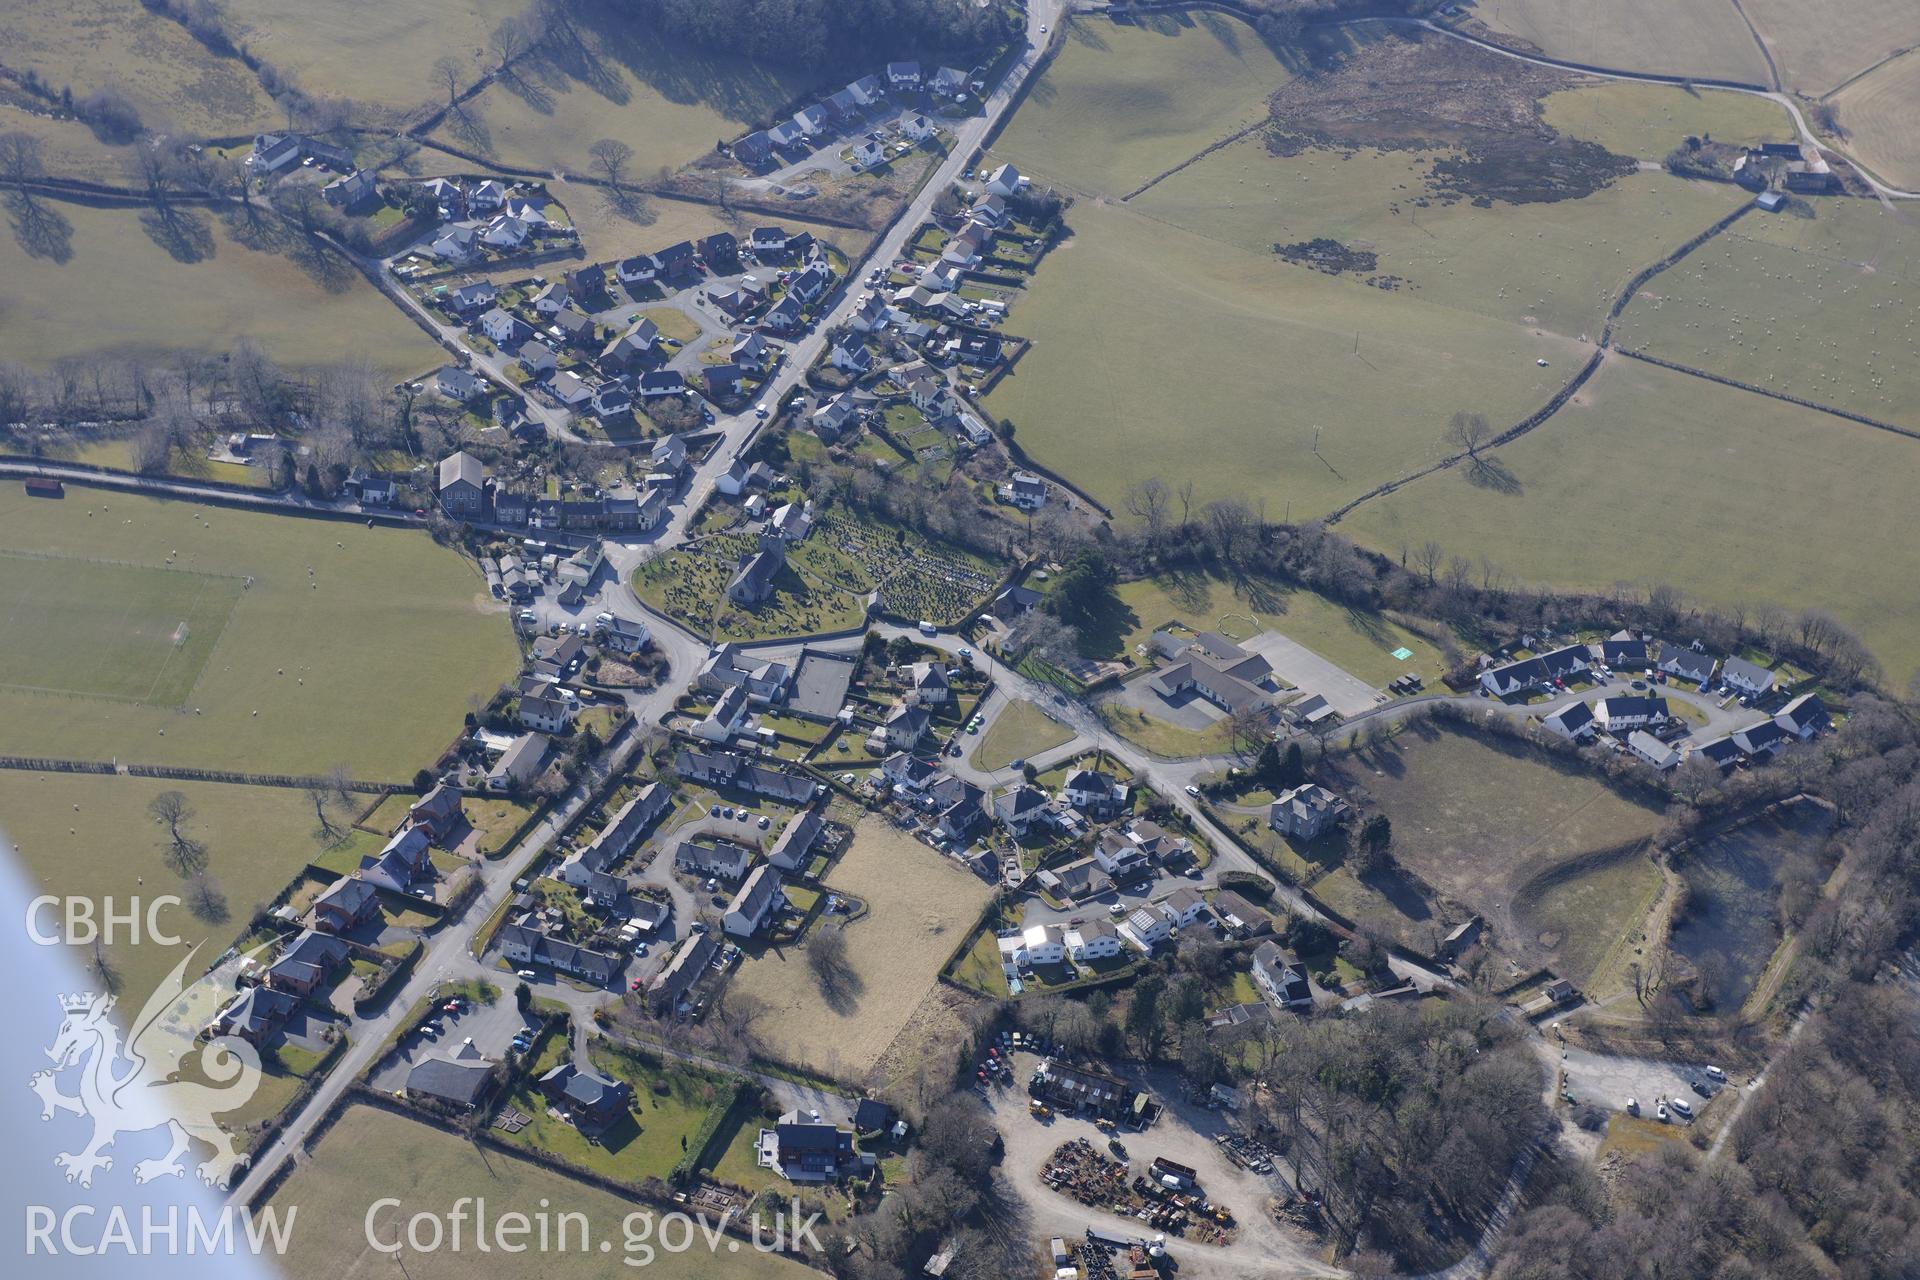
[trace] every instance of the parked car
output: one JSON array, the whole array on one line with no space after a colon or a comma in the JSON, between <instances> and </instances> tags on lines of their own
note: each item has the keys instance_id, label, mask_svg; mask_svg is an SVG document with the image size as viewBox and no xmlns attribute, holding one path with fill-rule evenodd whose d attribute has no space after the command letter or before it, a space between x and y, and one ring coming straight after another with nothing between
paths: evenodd
<instances>
[{"instance_id":1,"label":"parked car","mask_svg":"<svg viewBox=\"0 0 1920 1280\"><path fill-rule=\"evenodd\" d=\"M1639 1105L1635 1097L1630 1096L1626 1099L1625 1106L1625 1110L1627 1114L1634 1116L1639 1115Z\"/></svg>"},{"instance_id":2,"label":"parked car","mask_svg":"<svg viewBox=\"0 0 1920 1280\"><path fill-rule=\"evenodd\" d=\"M1684 1118L1691 1120L1693 1115L1690 1103L1683 1099L1675 1098L1667 1101L1672 1111Z\"/></svg>"}]
</instances>

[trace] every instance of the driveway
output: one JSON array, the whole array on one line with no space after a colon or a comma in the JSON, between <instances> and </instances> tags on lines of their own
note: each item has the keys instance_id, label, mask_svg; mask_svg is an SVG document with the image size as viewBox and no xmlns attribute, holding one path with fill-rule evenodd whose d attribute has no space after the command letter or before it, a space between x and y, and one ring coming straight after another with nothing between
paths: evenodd
<instances>
[{"instance_id":1,"label":"driveway","mask_svg":"<svg viewBox=\"0 0 1920 1280\"><path fill-rule=\"evenodd\" d=\"M1159 1155L1197 1170L1204 1194L1231 1209L1239 1225L1235 1242L1222 1247L1169 1239L1168 1248L1181 1276L1196 1280L1267 1280L1284 1277L1332 1277L1346 1274L1315 1259L1314 1245L1275 1222L1268 1208L1280 1186L1228 1162L1211 1136L1229 1128L1221 1113L1177 1106L1161 1095L1168 1112L1145 1133L1124 1132L1120 1135L1136 1167ZM1127 1236L1150 1237L1154 1232L1141 1221L1086 1206L1046 1186L1041 1174L1052 1153L1063 1143L1080 1136L1104 1151L1108 1136L1086 1120L1061 1116L1042 1123L1028 1114L1026 1090L1020 1084L990 1088L988 1106L1006 1144L1001 1174L1029 1209L1028 1235L1081 1239L1090 1225ZM1037 1058L1015 1054L1014 1073L1018 1083L1030 1076Z\"/></svg>"},{"instance_id":2,"label":"driveway","mask_svg":"<svg viewBox=\"0 0 1920 1280\"><path fill-rule=\"evenodd\" d=\"M1266 658L1280 677L1308 694L1319 694L1345 719L1368 710L1381 702L1381 695L1370 685L1302 645L1277 632L1265 631L1244 642L1242 647Z\"/></svg>"}]
</instances>

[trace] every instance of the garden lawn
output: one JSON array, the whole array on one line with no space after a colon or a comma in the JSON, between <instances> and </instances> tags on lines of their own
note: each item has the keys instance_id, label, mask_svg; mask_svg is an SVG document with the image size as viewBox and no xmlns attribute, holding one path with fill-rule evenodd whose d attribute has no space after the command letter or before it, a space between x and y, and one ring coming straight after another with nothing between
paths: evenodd
<instances>
[{"instance_id":1,"label":"garden lawn","mask_svg":"<svg viewBox=\"0 0 1920 1280\"><path fill-rule=\"evenodd\" d=\"M558 1236L561 1213L585 1214L590 1228L583 1246L578 1226L570 1227L570 1249L508 1253L498 1249L407 1253L407 1273L415 1280L577 1280L606 1276L613 1265L599 1250L600 1240L623 1249L622 1220L636 1209L631 1202L533 1163L480 1147L452 1133L381 1110L353 1106L322 1137L314 1156L287 1180L271 1203L284 1212L298 1206L291 1245L280 1266L290 1280L370 1280L395 1274L392 1255L374 1251L366 1242L365 1219L371 1202L389 1196L402 1202L376 1225L404 1234L407 1217L421 1211L444 1217L460 1199L485 1191L490 1218L517 1211L535 1218L545 1211ZM702 1243L689 1252L626 1253L649 1280L704 1280L722 1272L730 1280L804 1280L816 1274L802 1264L742 1247L718 1267Z\"/></svg>"},{"instance_id":2,"label":"garden lawn","mask_svg":"<svg viewBox=\"0 0 1920 1280\"><path fill-rule=\"evenodd\" d=\"M0 843L27 869L42 892L119 903L166 894L185 896L185 884L164 864L161 828L147 808L161 791L181 791L193 815L182 830L207 845L207 874L217 881L227 900L227 918L199 920L183 905L163 910L159 918L166 931L203 946L201 968L241 934L253 912L269 903L324 846L312 835L315 824L311 804L301 791L285 788L189 782L122 776L0 771ZM184 954L186 950L148 941L109 948L109 961L121 981L121 998L131 1003L148 993Z\"/></svg>"},{"instance_id":3,"label":"garden lawn","mask_svg":"<svg viewBox=\"0 0 1920 1280\"><path fill-rule=\"evenodd\" d=\"M1074 735L1072 731L1053 720L1035 704L1025 701L1012 701L1004 704L980 738L971 762L975 768L986 770L1002 769L1016 759L1028 759L1070 741Z\"/></svg>"},{"instance_id":4,"label":"garden lawn","mask_svg":"<svg viewBox=\"0 0 1920 1280\"><path fill-rule=\"evenodd\" d=\"M1889 585L1920 580L1920 551L1905 517L1920 481L1920 442L1633 361L1615 358L1573 404L1538 430L1496 453L1517 483L1512 494L1477 487L1455 468L1358 508L1339 530L1391 554L1405 539L1435 538L1449 554L1490 557L1513 577L1558 588L1608 588L1617 583L1668 583L1710 603L1826 608L1858 631L1885 668L1892 687L1902 687L1920 665L1920 597ZM1669 464L1622 466L1622 459L1657 458ZM1764 532L1755 533L1756 503L1765 505Z\"/></svg>"},{"instance_id":5,"label":"garden lawn","mask_svg":"<svg viewBox=\"0 0 1920 1280\"><path fill-rule=\"evenodd\" d=\"M508 1141L548 1151L568 1162L625 1183L636 1184L647 1178L665 1179L685 1153L684 1145L700 1129L710 1109L731 1099L731 1092L721 1082L690 1070L655 1065L640 1056L597 1042L591 1051L595 1068L632 1085L638 1109L590 1144L575 1127L548 1114L544 1098L539 1097L530 1080L515 1091L511 1104L533 1121Z\"/></svg>"},{"instance_id":6,"label":"garden lawn","mask_svg":"<svg viewBox=\"0 0 1920 1280\"><path fill-rule=\"evenodd\" d=\"M1118 509L1130 484L1151 476L1194 480L1196 503L1231 496L1264 503L1269 516L1304 521L1441 456L1446 420L1458 409L1478 410L1503 427L1544 404L1585 356L1573 341L1336 279L1121 208L1082 201L1070 213L1074 236L1045 259L1017 319L1035 346L987 398L992 413L1016 424L1018 442L1039 462L1063 472ZM1100 434L1101 449L1085 448L1089 429ZM1535 357L1549 358L1556 367L1536 368Z\"/></svg>"},{"instance_id":7,"label":"garden lawn","mask_svg":"<svg viewBox=\"0 0 1920 1280\"><path fill-rule=\"evenodd\" d=\"M39 367L67 357L134 356L151 359L180 349L224 353L243 335L256 341L276 360L289 366L314 366L363 356L389 377L415 372L436 362L440 349L351 268L333 261L340 273L325 286L285 255L246 248L229 235L223 222L200 209L182 209L181 218L201 224L209 251L195 262L182 262L148 236L136 212L47 200L42 205L71 225L65 259L28 253L14 234L0 234L0 347L12 361Z\"/></svg>"},{"instance_id":8,"label":"garden lawn","mask_svg":"<svg viewBox=\"0 0 1920 1280\"><path fill-rule=\"evenodd\" d=\"M1920 227L1866 200L1823 200L1809 208L1799 203L1779 215L1752 214L1644 287L1624 313L1618 329L1618 345L1817 404L1833 406L1909 428L1920 428L1920 333L1907 298L1920 274Z\"/></svg>"},{"instance_id":9,"label":"garden lawn","mask_svg":"<svg viewBox=\"0 0 1920 1280\"><path fill-rule=\"evenodd\" d=\"M1044 180L1086 192L1122 196L1244 126L1265 118L1267 96L1287 81L1290 73L1248 24L1215 13L1142 16L1136 25L1117 25L1103 18L1075 18L1069 23L1065 47L1040 77L994 146L993 154Z\"/></svg>"},{"instance_id":10,"label":"garden lawn","mask_svg":"<svg viewBox=\"0 0 1920 1280\"><path fill-rule=\"evenodd\" d=\"M821 991L807 964L803 946L771 949L745 962L733 980L735 989L764 1000L767 1012L755 1025L771 1056L839 1075L860 1076L872 1069L913 1015L949 955L973 925L991 890L961 867L873 816L857 824L851 846L830 871L826 887L866 901L869 914L844 927L853 979L847 996L830 1001Z\"/></svg>"},{"instance_id":11,"label":"garden lawn","mask_svg":"<svg viewBox=\"0 0 1920 1280\"><path fill-rule=\"evenodd\" d=\"M203 656L192 633L171 662L201 662L198 679L177 684L164 663L151 684L166 700L145 704L94 696L0 688L0 751L75 759L185 765L260 773L322 773L342 763L355 778L408 781L460 731L469 696L490 691L518 667L518 654L502 606L488 600L472 566L421 533L164 501L72 485L61 502L27 498L17 486L0 492L0 552L61 558L81 582L94 580L100 566L124 566L138 581L175 587L198 576L242 584L223 629ZM101 617L99 605L66 591L10 602L9 630L66 635L74 657L43 662L42 684L105 690L116 664L142 652ZM144 616L169 645L173 632L154 604ZM30 681L9 663L7 681L16 686Z\"/></svg>"}]
</instances>

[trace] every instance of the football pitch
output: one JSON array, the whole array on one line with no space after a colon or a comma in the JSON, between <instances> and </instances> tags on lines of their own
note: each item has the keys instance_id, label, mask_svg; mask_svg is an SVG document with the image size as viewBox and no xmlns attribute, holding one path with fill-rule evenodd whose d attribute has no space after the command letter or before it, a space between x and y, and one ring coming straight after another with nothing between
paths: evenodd
<instances>
[{"instance_id":1,"label":"football pitch","mask_svg":"<svg viewBox=\"0 0 1920 1280\"><path fill-rule=\"evenodd\" d=\"M160 707L181 705L190 694L245 588L241 578L160 567L147 567L66 557L0 553L0 687L27 691L78 694L120 699Z\"/></svg>"}]
</instances>

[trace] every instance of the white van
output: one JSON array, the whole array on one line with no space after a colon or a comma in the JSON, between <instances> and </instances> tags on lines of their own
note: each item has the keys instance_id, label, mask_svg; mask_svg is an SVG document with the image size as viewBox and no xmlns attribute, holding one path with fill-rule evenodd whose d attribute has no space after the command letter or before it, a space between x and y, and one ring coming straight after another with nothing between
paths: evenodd
<instances>
[{"instance_id":1,"label":"white van","mask_svg":"<svg viewBox=\"0 0 1920 1280\"><path fill-rule=\"evenodd\" d=\"M930 637L938 635L938 630L932 622L927 620L921 620L918 624L918 629L921 634Z\"/></svg>"}]
</instances>

